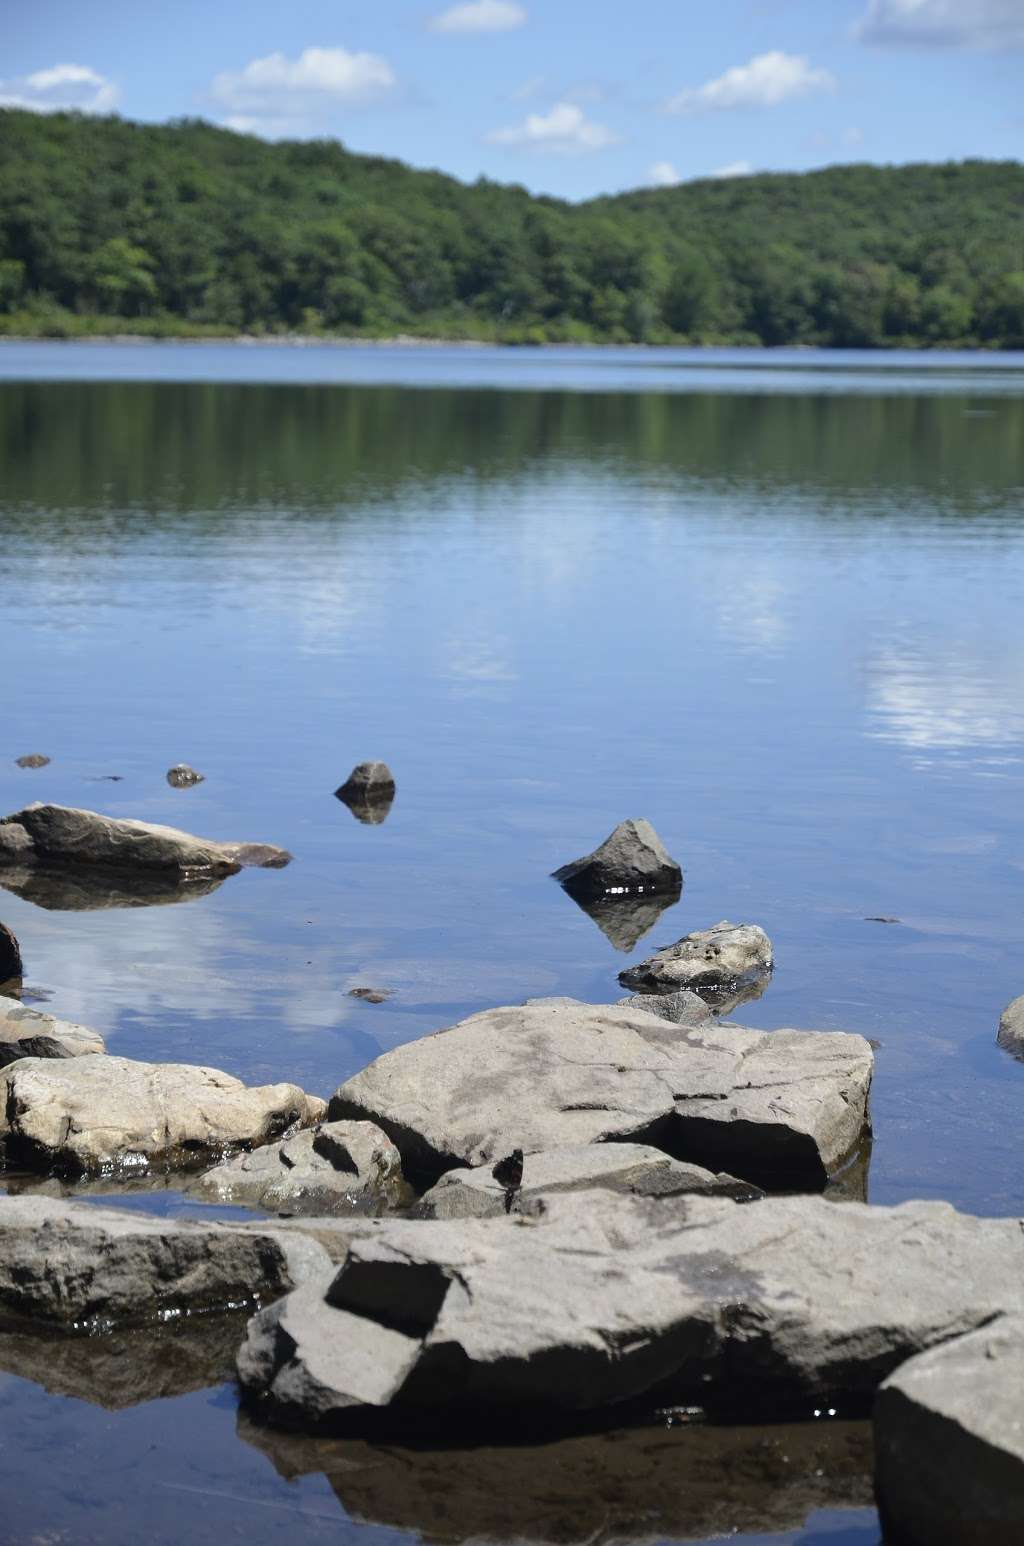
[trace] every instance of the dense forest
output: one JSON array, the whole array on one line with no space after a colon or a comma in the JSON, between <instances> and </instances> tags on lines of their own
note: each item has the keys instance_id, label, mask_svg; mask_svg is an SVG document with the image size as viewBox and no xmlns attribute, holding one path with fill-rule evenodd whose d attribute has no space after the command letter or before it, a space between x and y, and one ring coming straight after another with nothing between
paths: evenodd
<instances>
[{"instance_id":1,"label":"dense forest","mask_svg":"<svg viewBox=\"0 0 1024 1546\"><path fill-rule=\"evenodd\" d=\"M437 336L514 342L671 342L870 347L960 345L1024 348L1024 165L981 161L889 168L855 165L802 174L767 174L628 193L574 205L482 179L471 185L385 159L352 154L335 140L269 143L191 119L160 127L79 115L0 110L0 334L73 337L114 332L196 336L234 333Z\"/></svg>"}]
</instances>

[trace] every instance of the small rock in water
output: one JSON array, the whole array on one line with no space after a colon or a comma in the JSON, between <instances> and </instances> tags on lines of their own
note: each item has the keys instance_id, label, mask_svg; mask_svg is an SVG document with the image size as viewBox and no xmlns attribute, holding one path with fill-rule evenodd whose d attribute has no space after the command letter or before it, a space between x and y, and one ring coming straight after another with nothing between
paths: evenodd
<instances>
[{"instance_id":1,"label":"small rock in water","mask_svg":"<svg viewBox=\"0 0 1024 1546\"><path fill-rule=\"evenodd\" d=\"M335 791L335 797L349 807L356 819L365 824L381 824L389 812L395 796L396 787L394 777L386 763L377 761L359 764L353 769L345 783Z\"/></svg>"},{"instance_id":2,"label":"small rock in water","mask_svg":"<svg viewBox=\"0 0 1024 1546\"><path fill-rule=\"evenodd\" d=\"M30 754L16 758L16 765L25 769L38 769L46 766L50 763L51 759L47 756L39 754Z\"/></svg>"},{"instance_id":3,"label":"small rock in water","mask_svg":"<svg viewBox=\"0 0 1024 1546\"><path fill-rule=\"evenodd\" d=\"M688 987L699 992L726 988L767 977L772 972L773 956L771 942L765 932L757 925L735 925L724 920L710 929L691 933L642 962L619 973L619 981L623 987L643 991L665 993Z\"/></svg>"},{"instance_id":4,"label":"small rock in water","mask_svg":"<svg viewBox=\"0 0 1024 1546\"><path fill-rule=\"evenodd\" d=\"M574 897L592 898L651 891L680 891L682 886L682 870L678 863L669 856L653 827L644 819L630 819L621 823L598 848L590 854L562 866L552 876Z\"/></svg>"},{"instance_id":5,"label":"small rock in water","mask_svg":"<svg viewBox=\"0 0 1024 1546\"><path fill-rule=\"evenodd\" d=\"M205 776L199 773L188 765L184 764L178 764L171 768L166 775L167 782L171 787L179 789L189 788L205 780Z\"/></svg>"},{"instance_id":6,"label":"small rock in water","mask_svg":"<svg viewBox=\"0 0 1024 1546\"><path fill-rule=\"evenodd\" d=\"M348 995L366 1002L376 1004L386 1001L391 995L391 990L368 987L356 987L348 990Z\"/></svg>"},{"instance_id":7,"label":"small rock in water","mask_svg":"<svg viewBox=\"0 0 1024 1546\"><path fill-rule=\"evenodd\" d=\"M18 942L12 931L0 922L0 983L15 979L20 979L23 975L23 963Z\"/></svg>"},{"instance_id":8,"label":"small rock in water","mask_svg":"<svg viewBox=\"0 0 1024 1546\"><path fill-rule=\"evenodd\" d=\"M897 917L884 915L868 916L864 921L869 921L884 924L898 924L902 921Z\"/></svg>"},{"instance_id":9,"label":"small rock in water","mask_svg":"<svg viewBox=\"0 0 1024 1546\"><path fill-rule=\"evenodd\" d=\"M619 1000L616 1006L642 1010L679 1025L691 1025L704 1023L712 1017L713 1010L700 995L689 989L681 989L674 992L659 994L635 994Z\"/></svg>"},{"instance_id":10,"label":"small rock in water","mask_svg":"<svg viewBox=\"0 0 1024 1546\"><path fill-rule=\"evenodd\" d=\"M1024 994L1011 1002L1003 1012L1000 1021L997 1039L998 1045L1017 1057L1024 1059Z\"/></svg>"}]
</instances>

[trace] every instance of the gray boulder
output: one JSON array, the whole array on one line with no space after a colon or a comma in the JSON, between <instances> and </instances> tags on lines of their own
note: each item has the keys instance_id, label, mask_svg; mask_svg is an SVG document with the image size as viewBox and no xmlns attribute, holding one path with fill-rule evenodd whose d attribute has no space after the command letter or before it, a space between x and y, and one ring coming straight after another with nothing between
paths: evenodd
<instances>
[{"instance_id":1,"label":"gray boulder","mask_svg":"<svg viewBox=\"0 0 1024 1546\"><path fill-rule=\"evenodd\" d=\"M168 784L172 787L178 789L190 788L205 780L205 776L201 774L186 764L178 764L168 770L166 777Z\"/></svg>"},{"instance_id":2,"label":"gray boulder","mask_svg":"<svg viewBox=\"0 0 1024 1546\"><path fill-rule=\"evenodd\" d=\"M84 1056L62 1059L24 1058L0 1071L0 1159L24 1169L79 1174L131 1174L208 1165L236 1148L253 1148L283 1136L289 1129L306 1127L323 1118L324 1102L287 1083L249 1089L239 1080L217 1070L190 1065L141 1063L117 1057Z\"/></svg>"},{"instance_id":3,"label":"gray boulder","mask_svg":"<svg viewBox=\"0 0 1024 1546\"><path fill-rule=\"evenodd\" d=\"M549 1199L545 1215L443 1222L378 1221L374 1231L353 1239L340 1270L304 1285L252 1320L237 1363L243 1388L270 1420L313 1425L383 1414L407 1421L434 1408L500 1422L502 1413L594 1411L641 1399L645 1405L694 1400L738 1414L816 1397L864 1400L906 1358L1008 1312L1024 1311L1019 1221L964 1217L945 1204L911 1203L892 1208L832 1204L815 1197L770 1198L747 1207L717 1198L633 1199L595 1191Z\"/></svg>"},{"instance_id":4,"label":"gray boulder","mask_svg":"<svg viewBox=\"0 0 1024 1546\"><path fill-rule=\"evenodd\" d=\"M358 1202L394 1207L413 1198L404 1182L399 1152L380 1129L367 1122L324 1123L280 1141L228 1159L196 1179L189 1190L207 1200L256 1206L272 1212L284 1209L293 1214L322 1214L350 1209Z\"/></svg>"},{"instance_id":5,"label":"gray boulder","mask_svg":"<svg viewBox=\"0 0 1024 1546\"><path fill-rule=\"evenodd\" d=\"M1011 1002L1003 1012L1000 1021L997 1039L999 1045L1015 1056L1024 1059L1024 994Z\"/></svg>"},{"instance_id":6,"label":"gray boulder","mask_svg":"<svg viewBox=\"0 0 1024 1546\"><path fill-rule=\"evenodd\" d=\"M164 871L182 877L232 874L243 866L280 867L291 860L286 851L266 845L226 843L198 838L174 828L140 821L117 819L89 811L37 802L0 821L0 863L23 865L30 862Z\"/></svg>"},{"instance_id":7,"label":"gray boulder","mask_svg":"<svg viewBox=\"0 0 1024 1546\"><path fill-rule=\"evenodd\" d=\"M617 1001L617 1006L646 1012L677 1025L692 1025L705 1023L712 1018L713 1010L700 995L689 989L681 989L677 991L661 994L634 994Z\"/></svg>"},{"instance_id":8,"label":"gray boulder","mask_svg":"<svg viewBox=\"0 0 1024 1546\"><path fill-rule=\"evenodd\" d=\"M691 933L642 962L623 970L618 977L623 987L659 993L672 992L685 987L700 991L707 989L726 989L769 976L773 966L772 945L766 933L757 925L735 925L724 920L710 929Z\"/></svg>"},{"instance_id":9,"label":"gray boulder","mask_svg":"<svg viewBox=\"0 0 1024 1546\"><path fill-rule=\"evenodd\" d=\"M378 761L361 763L354 768L345 782L335 792L335 797L349 807L356 819L365 824L382 824L391 808L396 790L394 777L386 763Z\"/></svg>"},{"instance_id":10,"label":"gray boulder","mask_svg":"<svg viewBox=\"0 0 1024 1546\"><path fill-rule=\"evenodd\" d=\"M98 1033L80 1025L60 1020L49 1014L0 997L0 1068L23 1058L68 1058L105 1053L105 1045Z\"/></svg>"},{"instance_id":11,"label":"gray boulder","mask_svg":"<svg viewBox=\"0 0 1024 1546\"><path fill-rule=\"evenodd\" d=\"M682 870L678 863L670 857L650 823L642 819L629 819L619 824L604 842L590 854L560 867L552 875L573 897L602 898L610 893L655 891L679 893L682 886Z\"/></svg>"},{"instance_id":12,"label":"gray boulder","mask_svg":"<svg viewBox=\"0 0 1024 1546\"><path fill-rule=\"evenodd\" d=\"M12 931L0 922L0 984L21 978L23 974L23 964L18 942Z\"/></svg>"},{"instance_id":13,"label":"gray boulder","mask_svg":"<svg viewBox=\"0 0 1024 1546\"><path fill-rule=\"evenodd\" d=\"M535 1203L554 1194L587 1191L597 1187L637 1196L697 1194L725 1196L747 1201L764 1195L759 1189L732 1177L684 1164L650 1146L619 1143L603 1145L590 1144L532 1154L524 1157L521 1185L511 1190L495 1178L493 1166L448 1171L418 1202L412 1212L416 1218L440 1219L489 1218L515 1211L530 1214Z\"/></svg>"},{"instance_id":14,"label":"gray boulder","mask_svg":"<svg viewBox=\"0 0 1024 1546\"><path fill-rule=\"evenodd\" d=\"M316 1241L299 1232L276 1231L274 1225L229 1226L152 1217L141 1213L37 1197L0 1197L0 1315L13 1321L71 1326L81 1330L166 1321L177 1315L204 1313L264 1304L308 1280L331 1270L329 1256Z\"/></svg>"},{"instance_id":15,"label":"gray boulder","mask_svg":"<svg viewBox=\"0 0 1024 1546\"><path fill-rule=\"evenodd\" d=\"M330 1102L329 1120L369 1120L382 1128L400 1149L406 1174L435 1178L452 1167L491 1164L518 1148L527 1153L611 1141L649 1144L687 1162L756 1182L820 1186L861 1141L874 1057L866 1040L854 1035L783 1030L768 1033L731 1026L675 1027L644 1011L558 1000L484 1011L446 1030L389 1051L339 1088Z\"/></svg>"},{"instance_id":16,"label":"gray boulder","mask_svg":"<svg viewBox=\"0 0 1024 1546\"><path fill-rule=\"evenodd\" d=\"M878 1392L874 1413L877 1497L887 1540L915 1546L1018 1546L1024 1539L1024 1318L1010 1316L910 1359L885 1381Z\"/></svg>"}]
</instances>

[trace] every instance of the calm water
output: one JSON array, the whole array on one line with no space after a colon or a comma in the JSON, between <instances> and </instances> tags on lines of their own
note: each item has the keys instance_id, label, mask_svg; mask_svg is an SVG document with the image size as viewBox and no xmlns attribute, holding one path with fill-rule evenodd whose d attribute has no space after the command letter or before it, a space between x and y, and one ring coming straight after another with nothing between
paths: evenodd
<instances>
[{"instance_id":1,"label":"calm water","mask_svg":"<svg viewBox=\"0 0 1024 1546\"><path fill-rule=\"evenodd\" d=\"M720 917L763 924L776 942L776 978L742 1023L854 1029L879 1041L869 1195L876 1202L935 1196L990 1215L1023 1210L1024 1069L994 1045L1000 1009L1024 989L1024 360L1002 357L573 351L8 345L0 348L0 657L3 661L0 813L39 798L177 824L206 835L279 842L297 856L285 872L244 872L205 896L147 907L82 906L111 898L0 895L0 916L21 939L29 976L55 1013L96 1026L124 1056L209 1062L254 1082L290 1078L323 1095L382 1051L483 1007L553 992L607 1002L627 961ZM176 1382L112 1415L93 1404L114 1377L103 1367L48 1372L50 1395L23 1347L0 1353L3 1459L25 1491L0 1524L1 1541L137 1541L140 1504L156 1541L284 1538L335 1539L369 1522L379 1543L408 1537L575 1540L572 1524L526 1500L521 1517L497 1520L465 1502L441 1521L428 1505L450 1472L383 1453L283 1458L241 1435L218 1350L178 1350ZM682 899L625 953L547 877L630 815L650 818L687 875ZM874 1546L870 1490L827 1493L787 1514L777 1465L756 1462L760 1500L732 1520L754 1540ZM674 1538L728 1527L651 1486L656 1504L619 1496L605 1511L622 1535ZM395 769L399 794L385 822L363 826L331 794L356 762L380 757ZM194 790L169 789L165 769L184 759L207 775ZM359 984L393 990L379 1006L347 996ZM40 772L13 765L31 751L54 759Z\"/></svg>"}]
</instances>

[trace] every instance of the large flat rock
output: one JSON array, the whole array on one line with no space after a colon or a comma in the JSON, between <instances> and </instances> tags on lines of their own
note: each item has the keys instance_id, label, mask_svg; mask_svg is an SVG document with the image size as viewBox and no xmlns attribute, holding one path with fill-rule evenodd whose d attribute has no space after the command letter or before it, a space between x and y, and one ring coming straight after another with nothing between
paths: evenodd
<instances>
[{"instance_id":1,"label":"large flat rock","mask_svg":"<svg viewBox=\"0 0 1024 1546\"><path fill-rule=\"evenodd\" d=\"M0 996L0 1068L23 1058L65 1058L104 1053L105 1045L98 1033L80 1025L60 1020L54 1016Z\"/></svg>"},{"instance_id":2,"label":"large flat rock","mask_svg":"<svg viewBox=\"0 0 1024 1546\"><path fill-rule=\"evenodd\" d=\"M129 819L119 819L80 809L36 802L0 821L0 863L22 867L30 862L123 869L155 870L183 876L208 877L233 873L244 865L280 867L292 857L284 850L265 845L222 842L200 838L171 827Z\"/></svg>"},{"instance_id":3,"label":"large flat rock","mask_svg":"<svg viewBox=\"0 0 1024 1546\"><path fill-rule=\"evenodd\" d=\"M64 1059L24 1058L0 1070L0 1158L13 1168L79 1174L135 1174L149 1170L170 1170L214 1163L236 1148L255 1148L283 1136L289 1129L307 1127L324 1115L324 1102L287 1083L253 1088L218 1070L183 1064L153 1064L106 1056L84 1056Z\"/></svg>"},{"instance_id":4,"label":"large flat rock","mask_svg":"<svg viewBox=\"0 0 1024 1546\"><path fill-rule=\"evenodd\" d=\"M858 1143L865 1127L873 1058L868 1042L856 1035L779 1030L771 1033L714 1024L680 1028L642 1010L555 1000L484 1011L448 1029L388 1052L338 1089L330 1103L329 1118L370 1120L382 1128L400 1149L406 1171L435 1177L452 1167L490 1164L518 1148L528 1153L589 1143L625 1141L652 1145L679 1159L756 1182L821 1186Z\"/></svg>"},{"instance_id":5,"label":"large flat rock","mask_svg":"<svg viewBox=\"0 0 1024 1546\"><path fill-rule=\"evenodd\" d=\"M233 1226L158 1218L137 1212L37 1197L1 1197L0 1202L0 1318L9 1323L101 1329L115 1325L152 1324L181 1315L231 1310L265 1303L329 1269L329 1256L315 1240L299 1231L280 1231L271 1225Z\"/></svg>"},{"instance_id":6,"label":"large flat rock","mask_svg":"<svg viewBox=\"0 0 1024 1546\"><path fill-rule=\"evenodd\" d=\"M1024 1318L1012 1315L909 1360L882 1384L875 1406L876 1487L887 1540L909 1546L1018 1546L1024 1539Z\"/></svg>"},{"instance_id":7,"label":"large flat rock","mask_svg":"<svg viewBox=\"0 0 1024 1546\"><path fill-rule=\"evenodd\" d=\"M685 1399L740 1414L766 1408L778 1418L786 1400L864 1401L908 1357L1024 1306L1020 1222L967 1217L940 1203L910 1203L894 1208L831 1204L817 1197L773 1198L747 1205L711 1198L628 1199L595 1191L551 1200L543 1217L434 1222L382 1221L353 1239L337 1273L313 1280L253 1318L239 1356L239 1374L247 1394L270 1421L305 1424L416 1420L437 1408L494 1424L525 1411L572 1414L642 1401L645 1407Z\"/></svg>"}]
</instances>

